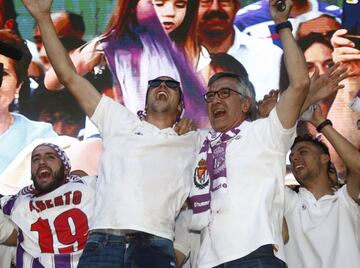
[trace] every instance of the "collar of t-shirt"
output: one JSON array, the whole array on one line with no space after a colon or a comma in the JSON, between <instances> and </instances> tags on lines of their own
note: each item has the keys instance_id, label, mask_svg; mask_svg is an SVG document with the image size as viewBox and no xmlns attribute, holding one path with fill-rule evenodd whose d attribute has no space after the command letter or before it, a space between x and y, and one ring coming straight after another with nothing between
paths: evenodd
<instances>
[{"instance_id":1,"label":"collar of t-shirt","mask_svg":"<svg viewBox=\"0 0 360 268\"><path fill-rule=\"evenodd\" d=\"M336 191L333 195L327 194L316 200L315 196L308 190L304 187L300 187L299 190L299 195L304 199L309 202L313 203L320 204L323 202L328 202L328 200L336 200L338 197Z\"/></svg>"}]
</instances>

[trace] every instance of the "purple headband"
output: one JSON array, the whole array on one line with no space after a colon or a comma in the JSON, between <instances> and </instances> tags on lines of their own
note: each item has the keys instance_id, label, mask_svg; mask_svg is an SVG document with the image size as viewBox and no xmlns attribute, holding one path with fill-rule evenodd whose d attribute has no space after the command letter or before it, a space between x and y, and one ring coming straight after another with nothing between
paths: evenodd
<instances>
[{"instance_id":1,"label":"purple headband","mask_svg":"<svg viewBox=\"0 0 360 268\"><path fill-rule=\"evenodd\" d=\"M64 172L66 175L67 177L70 173L71 167L70 162L64 150L57 145L56 145L52 143L41 143L35 147L33 151L37 148L41 146L47 146L52 148L56 153L62 162L64 166Z\"/></svg>"}]
</instances>

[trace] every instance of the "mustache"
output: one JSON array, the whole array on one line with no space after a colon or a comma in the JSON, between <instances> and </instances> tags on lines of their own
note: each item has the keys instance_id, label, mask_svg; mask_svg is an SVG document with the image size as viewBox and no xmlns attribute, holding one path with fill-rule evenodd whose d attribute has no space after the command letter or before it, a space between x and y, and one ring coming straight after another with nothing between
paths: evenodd
<instances>
[{"instance_id":1,"label":"mustache","mask_svg":"<svg viewBox=\"0 0 360 268\"><path fill-rule=\"evenodd\" d=\"M215 18L217 18L225 20L229 18L227 14L225 12L217 11L210 11L210 12L204 15L203 19L205 20L209 20Z\"/></svg>"}]
</instances>

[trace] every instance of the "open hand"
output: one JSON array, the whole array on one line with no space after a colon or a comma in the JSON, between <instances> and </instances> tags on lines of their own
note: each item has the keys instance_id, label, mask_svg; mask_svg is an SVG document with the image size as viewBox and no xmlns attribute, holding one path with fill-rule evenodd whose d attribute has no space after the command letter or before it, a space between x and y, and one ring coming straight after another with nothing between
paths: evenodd
<instances>
[{"instance_id":1,"label":"open hand","mask_svg":"<svg viewBox=\"0 0 360 268\"><path fill-rule=\"evenodd\" d=\"M175 125L174 129L177 133L178 135L182 135L187 133L191 131L193 131L197 129L197 127L193 120L188 118L183 118Z\"/></svg>"},{"instance_id":2,"label":"open hand","mask_svg":"<svg viewBox=\"0 0 360 268\"><path fill-rule=\"evenodd\" d=\"M24 5L32 16L38 21L44 16L49 16L52 3L52 0L22 0L22 1Z\"/></svg>"},{"instance_id":3,"label":"open hand","mask_svg":"<svg viewBox=\"0 0 360 268\"><path fill-rule=\"evenodd\" d=\"M355 48L355 44L344 36L348 33L346 29L340 29L335 32L331 39L331 42L334 48L332 55L334 62L340 62L349 69L349 75L351 76L360 75L360 50Z\"/></svg>"},{"instance_id":4,"label":"open hand","mask_svg":"<svg viewBox=\"0 0 360 268\"><path fill-rule=\"evenodd\" d=\"M340 82L349 76L348 72L346 67L342 66L340 63L336 63L335 65L330 68L323 74L319 76L319 71L317 67L315 71L310 80L309 96L311 99L311 103L315 103L335 93L340 89L344 87L343 85L339 84Z\"/></svg>"}]
</instances>

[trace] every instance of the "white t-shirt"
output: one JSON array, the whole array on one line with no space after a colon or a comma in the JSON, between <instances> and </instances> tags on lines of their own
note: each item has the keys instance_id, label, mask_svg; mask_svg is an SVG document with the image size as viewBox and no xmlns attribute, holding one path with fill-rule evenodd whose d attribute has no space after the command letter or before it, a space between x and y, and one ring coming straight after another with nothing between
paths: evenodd
<instances>
[{"instance_id":1,"label":"white t-shirt","mask_svg":"<svg viewBox=\"0 0 360 268\"><path fill-rule=\"evenodd\" d=\"M230 55L240 62L244 66L248 73L249 79L254 85L256 94L256 99L259 100L263 99L264 95L269 93L270 90L279 88L280 58L281 60L282 50L278 47L262 40L252 37L240 32L240 30L234 26L235 34L233 44L227 52ZM210 63L211 59L207 51L203 49L199 59L198 65L203 67Z\"/></svg>"},{"instance_id":2,"label":"white t-shirt","mask_svg":"<svg viewBox=\"0 0 360 268\"><path fill-rule=\"evenodd\" d=\"M94 224L91 229L101 229L134 230L148 233L172 240L174 236L175 219L189 193L195 156L198 151L201 137L200 132L193 131L181 136L177 135L173 128L160 129L153 125L141 120L122 105L103 95L91 119L97 125L103 140L103 152L100 163L97 187Z\"/></svg>"},{"instance_id":3,"label":"white t-shirt","mask_svg":"<svg viewBox=\"0 0 360 268\"><path fill-rule=\"evenodd\" d=\"M190 223L192 214L192 209L188 209L180 212L176 220L175 233L174 248L184 254L186 258L182 268L195 268L197 257L198 252L200 247L200 232L197 232L189 230Z\"/></svg>"},{"instance_id":4,"label":"white t-shirt","mask_svg":"<svg viewBox=\"0 0 360 268\"><path fill-rule=\"evenodd\" d=\"M293 142L295 128L284 130L274 108L268 118L260 119L250 123L246 121L240 125L241 132L237 135L238 139L234 139L228 142L226 150L226 162L228 187L227 192L222 195L224 207L217 211L212 211L212 219L209 225L201 231L202 241L198 258L198 267L211 267L243 257L260 247L267 244L275 244L279 250L275 254L284 261L282 234L282 229L284 202L284 194L285 160L286 154Z\"/></svg>"},{"instance_id":5,"label":"white t-shirt","mask_svg":"<svg viewBox=\"0 0 360 268\"><path fill-rule=\"evenodd\" d=\"M349 195L347 191L347 187L344 186L333 195L326 195L316 200L312 193L305 188L301 187L297 193L286 187L285 194L285 219L286 217L289 233L289 240L285 247L285 252L287 261L289 268L349 268L360 267L360 207Z\"/></svg>"},{"instance_id":6,"label":"white t-shirt","mask_svg":"<svg viewBox=\"0 0 360 268\"><path fill-rule=\"evenodd\" d=\"M95 186L94 177L84 177L84 178L64 184L53 191L44 195L36 196L29 192L25 193L21 192L17 195L2 198L1 203L4 214L9 216L12 221L18 226L19 232L19 243L17 251L16 263L18 268L30 268L37 263L47 268L72 267L76 267L83 249L86 243L95 200Z\"/></svg>"}]
</instances>

